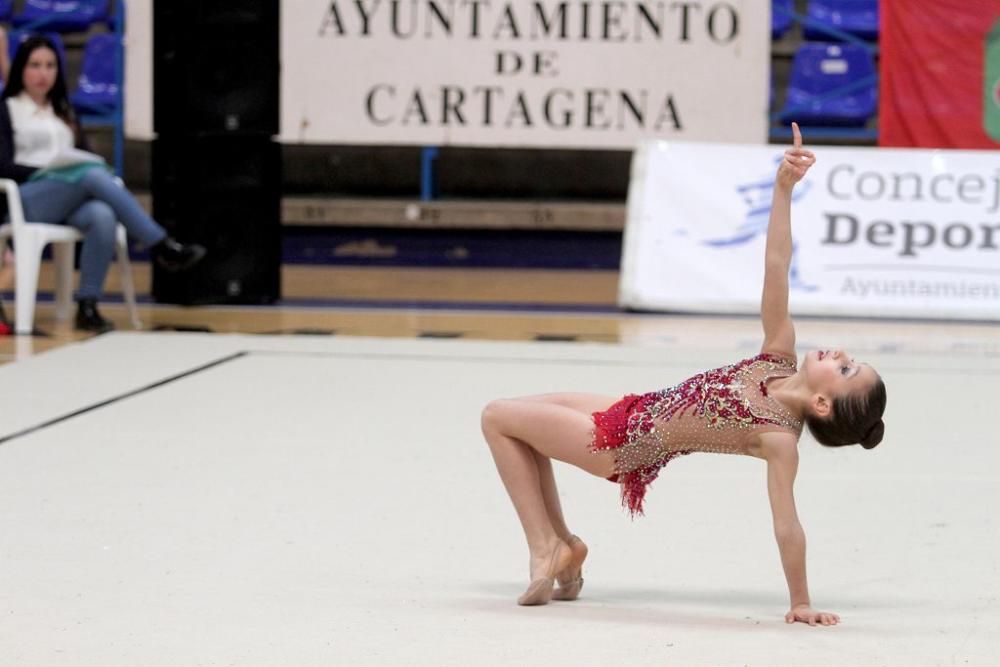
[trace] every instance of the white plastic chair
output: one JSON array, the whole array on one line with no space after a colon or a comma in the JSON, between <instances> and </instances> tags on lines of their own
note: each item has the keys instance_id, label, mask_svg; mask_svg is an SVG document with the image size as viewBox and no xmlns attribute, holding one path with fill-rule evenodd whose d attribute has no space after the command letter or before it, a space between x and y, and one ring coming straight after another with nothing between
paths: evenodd
<instances>
[{"instance_id":1,"label":"white plastic chair","mask_svg":"<svg viewBox=\"0 0 1000 667\"><path fill-rule=\"evenodd\" d=\"M39 272L43 249L48 244L53 244L53 261L56 273L56 320L64 320L69 317L72 305L74 244L83 240L83 234L69 225L30 222L25 220L17 182L9 179L0 179L0 192L6 193L9 222L0 226L0 243L5 243L7 239L13 237L15 256L15 334L31 334L33 328ZM121 287L133 328L140 329L141 325L136 305L135 291L128 252L127 235L123 225L117 224L116 253L121 273Z\"/></svg>"}]
</instances>

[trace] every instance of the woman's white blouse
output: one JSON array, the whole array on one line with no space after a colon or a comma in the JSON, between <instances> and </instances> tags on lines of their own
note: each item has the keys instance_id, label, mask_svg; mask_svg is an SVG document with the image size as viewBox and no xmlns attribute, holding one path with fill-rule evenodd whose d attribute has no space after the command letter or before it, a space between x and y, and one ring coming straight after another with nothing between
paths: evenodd
<instances>
[{"instance_id":1,"label":"woman's white blouse","mask_svg":"<svg viewBox=\"0 0 1000 667\"><path fill-rule=\"evenodd\" d=\"M40 108L25 92L6 100L11 120L14 138L14 163L35 167L45 167L59 154L73 147L74 137L71 128L55 114L50 104Z\"/></svg>"}]
</instances>

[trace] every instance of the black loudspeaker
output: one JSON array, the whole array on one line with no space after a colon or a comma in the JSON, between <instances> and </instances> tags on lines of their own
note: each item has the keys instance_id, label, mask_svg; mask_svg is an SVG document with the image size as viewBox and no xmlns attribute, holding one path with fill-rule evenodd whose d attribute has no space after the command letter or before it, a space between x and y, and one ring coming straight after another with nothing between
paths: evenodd
<instances>
[{"instance_id":1,"label":"black loudspeaker","mask_svg":"<svg viewBox=\"0 0 1000 667\"><path fill-rule=\"evenodd\" d=\"M247 132L274 135L279 132L279 0L154 0L153 23L154 107L154 131L160 136L177 133L222 132Z\"/></svg>"},{"instance_id":2,"label":"black loudspeaker","mask_svg":"<svg viewBox=\"0 0 1000 667\"><path fill-rule=\"evenodd\" d=\"M154 0L153 59L154 129L158 136L153 145L152 186L154 216L179 242L203 244L209 253L194 269L180 273L167 273L154 264L153 295L157 301L185 304L234 303L270 303L280 298L281 233L280 228L281 172L280 146L270 138L279 132L279 0Z\"/></svg>"},{"instance_id":3,"label":"black loudspeaker","mask_svg":"<svg viewBox=\"0 0 1000 667\"><path fill-rule=\"evenodd\" d=\"M200 243L208 249L205 258L190 270L178 273L167 272L154 263L152 292L156 301L189 305L217 303L248 304L272 303L280 298L281 231L280 226L280 145L266 136L212 135L192 137L159 138L153 141L153 216L170 234L183 243Z\"/></svg>"}]
</instances>

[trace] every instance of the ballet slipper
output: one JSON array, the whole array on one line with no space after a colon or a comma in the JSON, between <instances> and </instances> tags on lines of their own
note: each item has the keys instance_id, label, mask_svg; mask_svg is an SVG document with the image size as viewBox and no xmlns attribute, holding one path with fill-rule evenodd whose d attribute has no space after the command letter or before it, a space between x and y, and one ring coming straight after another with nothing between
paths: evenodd
<instances>
[{"instance_id":1,"label":"ballet slipper","mask_svg":"<svg viewBox=\"0 0 1000 667\"><path fill-rule=\"evenodd\" d=\"M560 540L550 557L550 561L545 571L546 576L533 580L526 591L518 598L517 603L523 606L530 606L545 605L552 599L555 574L565 568L572 557L572 552L568 545Z\"/></svg>"},{"instance_id":2,"label":"ballet slipper","mask_svg":"<svg viewBox=\"0 0 1000 667\"><path fill-rule=\"evenodd\" d=\"M552 593L552 599L560 601L571 601L577 599L582 589L584 581L582 574L582 565L588 554L588 549L585 543L576 535L572 535L567 542L573 552L573 557L568 567L557 575L559 579L559 587ZM571 577L569 581L564 581L559 575Z\"/></svg>"}]
</instances>

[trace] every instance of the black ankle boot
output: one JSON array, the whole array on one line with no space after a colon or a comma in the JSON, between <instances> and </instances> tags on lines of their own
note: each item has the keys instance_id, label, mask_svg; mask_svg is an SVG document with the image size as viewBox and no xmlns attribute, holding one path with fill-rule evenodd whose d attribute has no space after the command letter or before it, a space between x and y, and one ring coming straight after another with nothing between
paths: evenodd
<instances>
[{"instance_id":1,"label":"black ankle boot","mask_svg":"<svg viewBox=\"0 0 1000 667\"><path fill-rule=\"evenodd\" d=\"M75 322L76 329L86 331L98 333L104 333L114 329L113 323L103 318L100 314L97 308L97 301L94 299L79 299L77 312Z\"/></svg>"},{"instance_id":2,"label":"black ankle boot","mask_svg":"<svg viewBox=\"0 0 1000 667\"><path fill-rule=\"evenodd\" d=\"M151 248L151 255L157 264L169 272L177 272L187 270L199 262L206 255L206 250L203 246L196 244L182 244L168 236Z\"/></svg>"}]
</instances>

